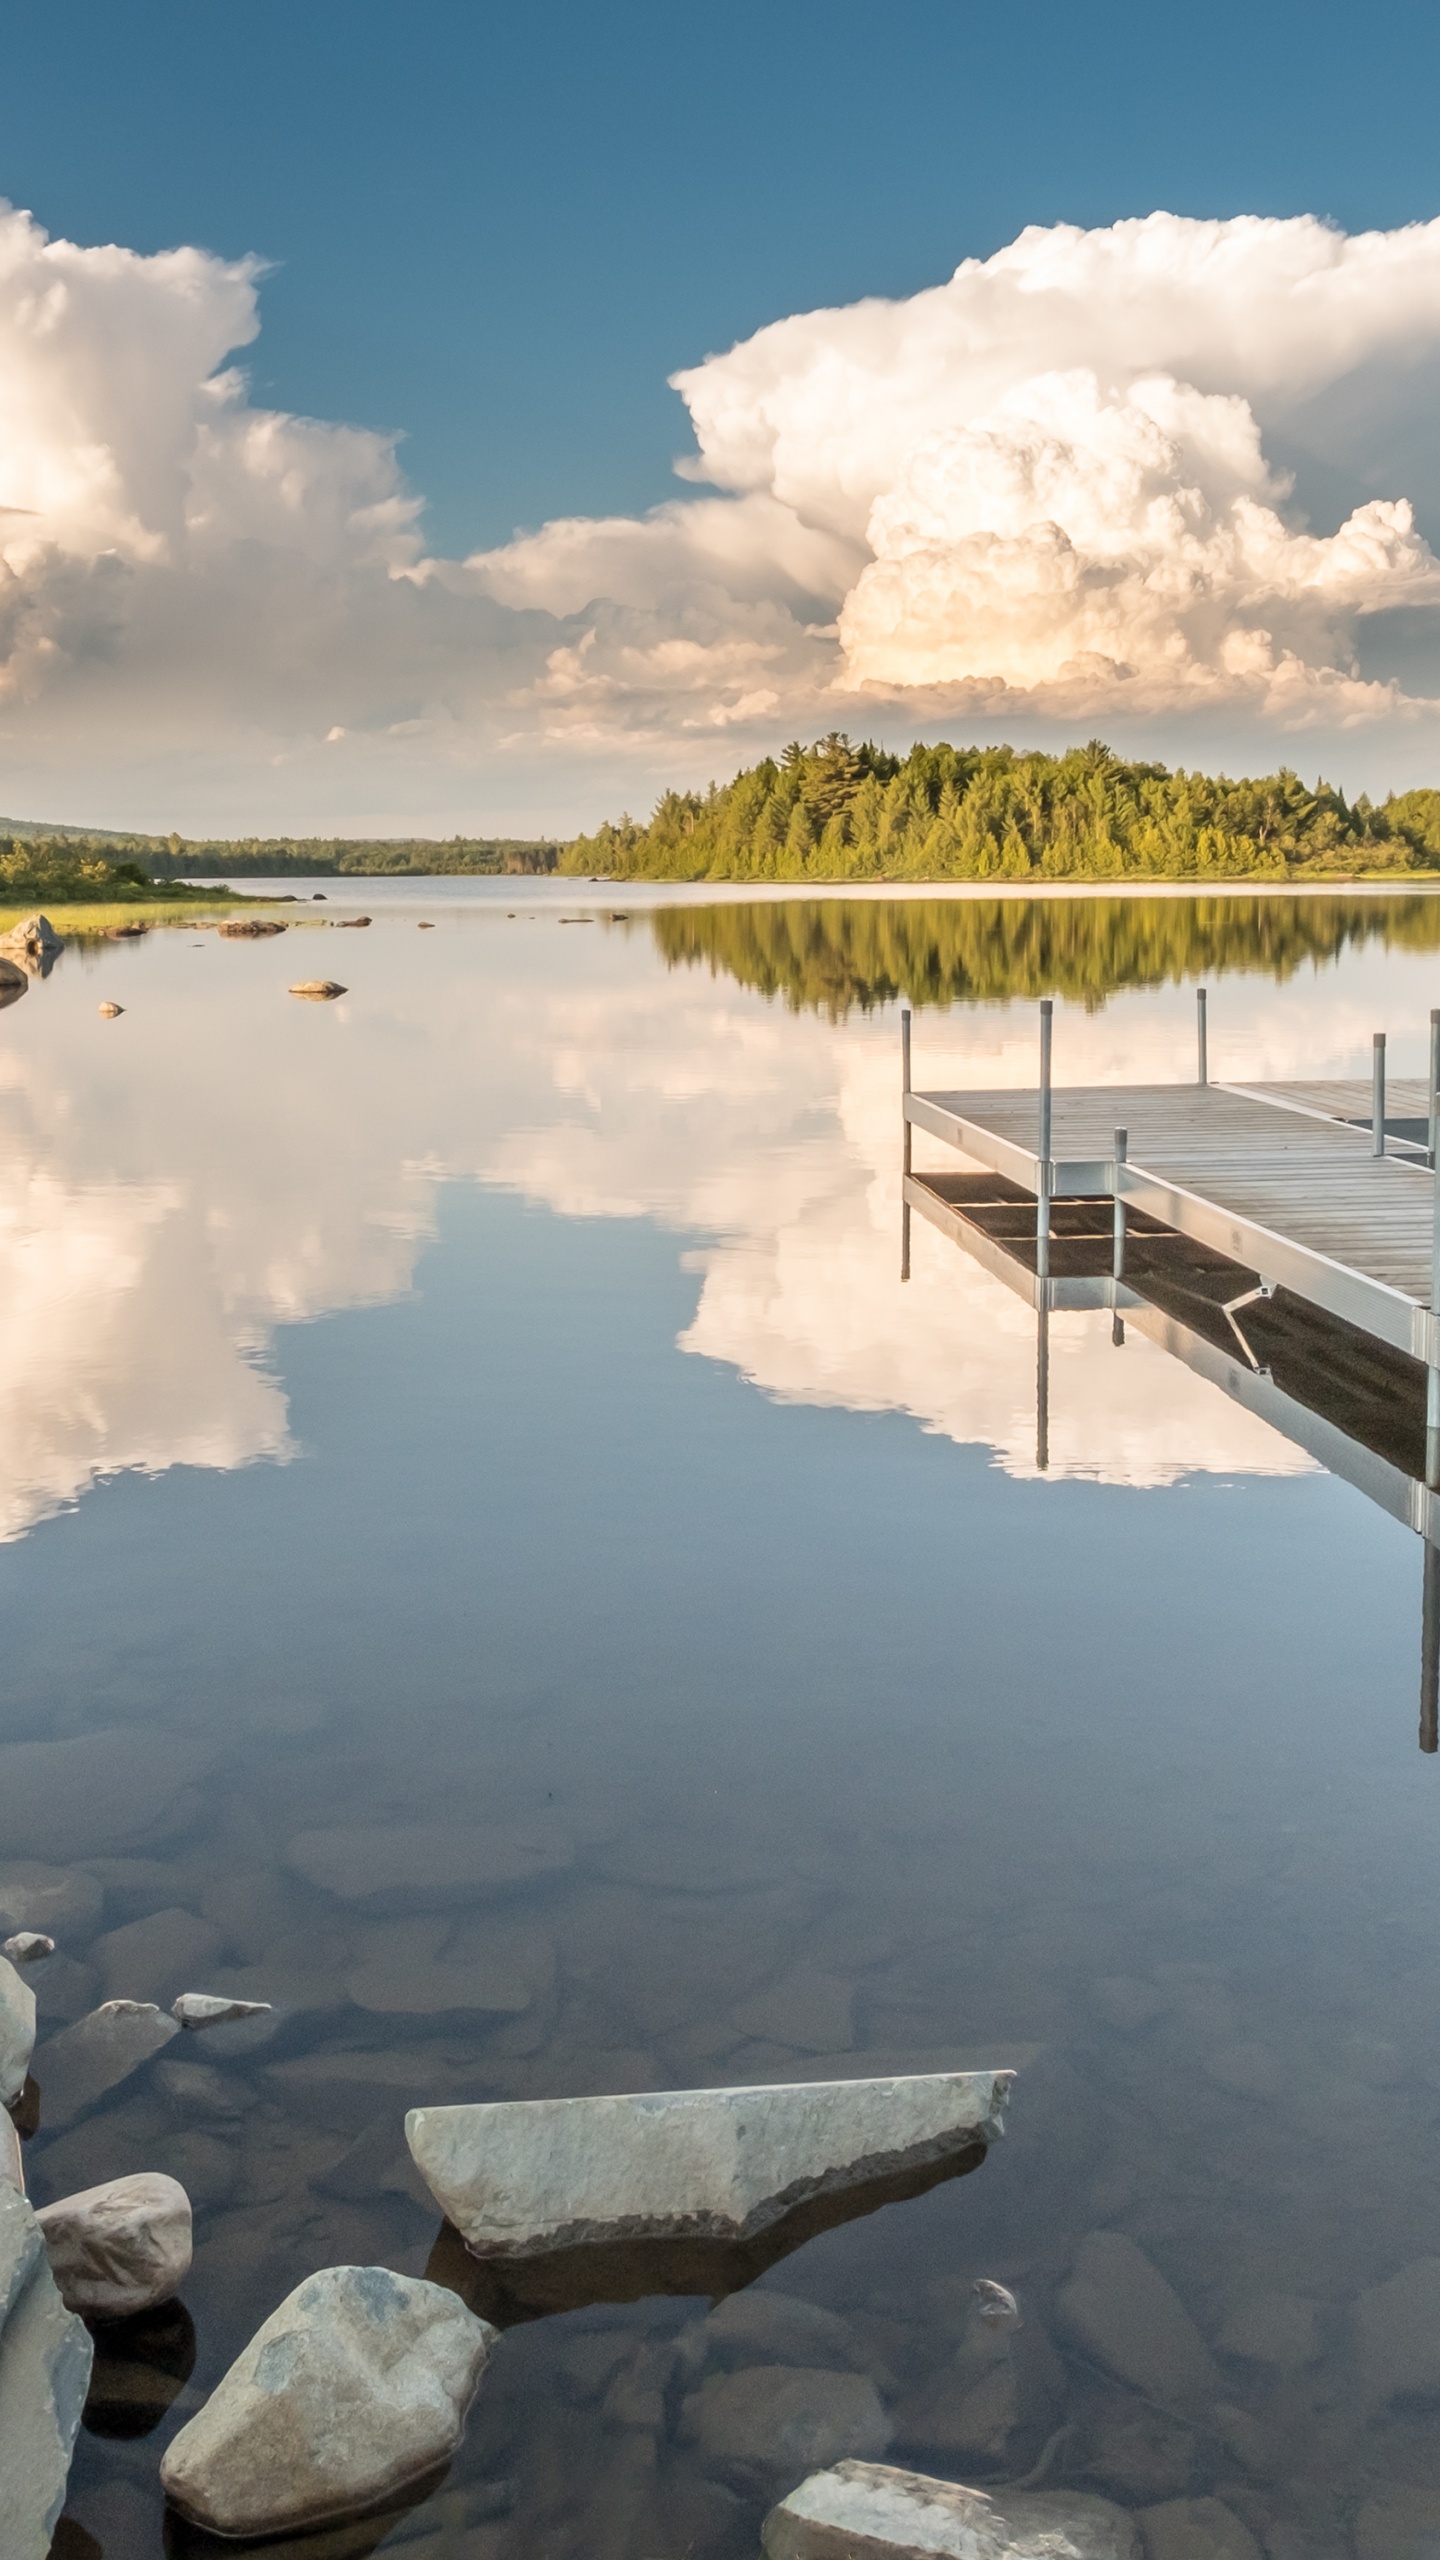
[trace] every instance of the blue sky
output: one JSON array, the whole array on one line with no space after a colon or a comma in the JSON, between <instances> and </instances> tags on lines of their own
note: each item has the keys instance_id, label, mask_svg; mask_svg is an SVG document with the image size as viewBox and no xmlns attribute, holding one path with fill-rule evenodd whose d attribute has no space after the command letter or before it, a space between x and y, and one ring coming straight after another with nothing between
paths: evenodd
<instances>
[{"instance_id":1,"label":"blue sky","mask_svg":"<svg viewBox=\"0 0 1440 2560\"><path fill-rule=\"evenodd\" d=\"M251 370L258 399L404 434L406 472L428 499L427 538L460 553L562 513L642 509L670 493L670 462L691 440L666 376L785 314L873 294L906 295L1001 247L1027 223L1101 225L1160 206L1189 215L1316 212L1351 230L1394 226L1440 212L1440 12L1417 5L1074 6L733 0L721 13L654 6L538 7L250 0L242 10L151 0L138 10L60 1L10 19L0 100L0 189L55 234L152 251L185 242L274 261Z\"/></svg>"},{"instance_id":2,"label":"blue sky","mask_svg":"<svg viewBox=\"0 0 1440 2560\"><path fill-rule=\"evenodd\" d=\"M1175 270L1175 327L1153 295L1128 337L1122 318L1154 270L1155 240L1122 241L1101 282L1087 250L1066 251L1064 326L1038 323L1003 377L955 353L990 327L990 270L934 329L926 297L965 259L1000 262L1026 225L1095 233L1161 209L1194 220L1310 216L1351 235L1436 219L1440 15L1414 6L1037 7L737 5L724 12L302 5L100 7L59 4L8 26L0 101L0 193L41 227L10 226L0 283L0 544L19 600L0 634L0 807L199 829L570 826L821 727L1059 742L1078 731L1173 759L1324 768L1358 788L1440 776L1440 484L1432 422L1440 375L1440 241L1387 247L1372 337L1323 362L1370 270L1326 283L1324 240L1292 288L1289 234L1225 235L1231 281L1196 285L1194 233L1160 244ZM1042 634L996 586L996 543L1028 543L1048 508L1088 605ZM1155 497L1204 523L1203 597L1183 627L1151 612L1174 563L1144 549ZM720 514L692 506L672 467L700 435ZM906 362L852 307L885 296L913 319ZM215 460L215 382L230 345L242 367ZM1240 520L1254 503L1278 512L1265 565ZM1013 482L1040 440L1051 460L1018 516ZM70 279L58 333L33 317L58 271ZM1023 334L1040 296L1031 272L1001 330ZM1131 523L1113 489L1117 437L1129 458ZM777 479L757 453L774 429L790 460ZM555 522L617 516L610 542ZM1246 404L1249 459L1223 403ZM836 312L825 346L803 315Z\"/></svg>"}]
</instances>

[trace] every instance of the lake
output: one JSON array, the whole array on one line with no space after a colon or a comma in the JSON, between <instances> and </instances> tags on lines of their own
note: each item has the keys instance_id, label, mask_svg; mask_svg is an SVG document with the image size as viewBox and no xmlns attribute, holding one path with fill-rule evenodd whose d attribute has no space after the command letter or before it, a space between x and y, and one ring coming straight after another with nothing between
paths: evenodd
<instances>
[{"instance_id":1,"label":"lake","mask_svg":"<svg viewBox=\"0 0 1440 2560\"><path fill-rule=\"evenodd\" d=\"M66 1871L61 1952L38 1968L40 2120L25 2149L36 2202L136 2169L170 2170L193 2196L197 2248L182 2307L105 2351L80 2441L56 2560L143 2560L212 2547L163 2524L158 2457L260 2321L312 2269L355 2262L425 2273L441 2222L404 2153L408 2105L1015 2066L1008 2131L980 2170L820 2233L753 2288L836 2316L814 2358L870 2377L897 2462L984 2484L1029 2473L1139 2509L1217 2498L1268 2560L1403 2560L1440 2546L1440 2184L1440 1765L1416 1751L1422 1547L1413 1535L1255 1413L1102 1312L1051 1318L1048 1465L1037 1465L1034 1313L922 1222L900 1283L899 995L913 992L920 1085L1032 1085L1038 995L1056 995L1056 1082L1168 1080L1194 1072L1194 984L1207 984L1214 1077L1364 1074L1381 1027L1395 1075L1423 1073L1440 977L1440 902L1425 897L763 900L524 881L327 882L282 938L241 942L187 927L65 952L0 1018L2 1604L0 1911L25 1860ZM706 2298L658 2295L510 2325L446 2483L403 2517L294 2546L336 2560L379 2548L429 2560L740 2560L775 2489L707 2452L699 2400L721 2368L795 2364L778 2346L707 2348ZM1079 2344L1061 2297L1093 2233L1132 2243L1131 2312L1155 2269L1214 2359L1214 2399L1200 2412ZM271 2017L186 2038L59 2128L45 2122L45 2038L107 1997L169 2001L188 1988L270 2001ZM424 1827L464 1820L501 1844L483 1881L431 1890ZM398 1891L315 1855L313 1837L384 1831L419 1844ZM972 2319L975 2278L1012 2288L1025 2323L999 2383ZM292 1000L294 979L343 980L333 1005Z\"/></svg>"}]
</instances>

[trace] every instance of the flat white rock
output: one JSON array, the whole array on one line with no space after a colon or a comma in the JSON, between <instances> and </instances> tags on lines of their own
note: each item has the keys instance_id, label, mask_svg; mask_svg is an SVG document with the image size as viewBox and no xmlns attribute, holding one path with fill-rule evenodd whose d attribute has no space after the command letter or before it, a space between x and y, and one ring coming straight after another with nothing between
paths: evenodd
<instances>
[{"instance_id":1,"label":"flat white rock","mask_svg":"<svg viewBox=\"0 0 1440 2560\"><path fill-rule=\"evenodd\" d=\"M19 2191L0 2182L0 2515L4 2529L4 2560L47 2560L55 2525L64 2503L70 2462L89 2383L94 2350L83 2323L63 2307L51 2276L37 2219Z\"/></svg>"},{"instance_id":2,"label":"flat white rock","mask_svg":"<svg viewBox=\"0 0 1440 2560\"><path fill-rule=\"evenodd\" d=\"M67 2124L131 2074L181 2032L178 2023L153 2004L121 1999L105 2003L52 2036L36 2057L36 2075L41 2091L42 2118L48 2132Z\"/></svg>"},{"instance_id":3,"label":"flat white rock","mask_svg":"<svg viewBox=\"0 0 1440 2560\"><path fill-rule=\"evenodd\" d=\"M339 2267L322 2270L299 2285L260 2328L198 2414L169 2445L161 2464L161 2485L186 2518L232 2537L276 2534L363 2512L448 2459L459 2443L468 2409L496 2333L445 2289L377 2267Z\"/></svg>"},{"instance_id":4,"label":"flat white rock","mask_svg":"<svg viewBox=\"0 0 1440 2560\"><path fill-rule=\"evenodd\" d=\"M761 2541L768 2560L933 2560L1079 2560L1138 2560L1141 2545L1129 2515L1106 2500L1080 2493L1005 2492L992 2496L956 2483L876 2464L848 2460L808 2478L768 2514Z\"/></svg>"},{"instance_id":5,"label":"flat white rock","mask_svg":"<svg viewBox=\"0 0 1440 2560\"><path fill-rule=\"evenodd\" d=\"M473 2250L486 2255L526 2256L577 2244L645 2238L749 2239L808 2199L942 2161L1000 2136L1012 2072L984 2072L411 2109L405 2121L411 2153L433 2196Z\"/></svg>"},{"instance_id":6,"label":"flat white rock","mask_svg":"<svg viewBox=\"0 0 1440 2560\"><path fill-rule=\"evenodd\" d=\"M188 1992L180 1994L172 2004L172 2014L182 2027L193 2031L220 2024L238 2022L254 2016L271 2013L272 2004L231 1998L221 1995Z\"/></svg>"},{"instance_id":7,"label":"flat white rock","mask_svg":"<svg viewBox=\"0 0 1440 2560\"><path fill-rule=\"evenodd\" d=\"M9 1960L0 1955L0 2105L7 2105L20 2095L28 2075L36 2034L36 2007L34 1991Z\"/></svg>"},{"instance_id":8,"label":"flat white rock","mask_svg":"<svg viewBox=\"0 0 1440 2560\"><path fill-rule=\"evenodd\" d=\"M66 2308L88 2318L121 2319L173 2298L189 2271L192 2253L192 2214L187 2192L172 2176L141 2172L102 2183L50 2204L37 2214L55 2282Z\"/></svg>"},{"instance_id":9,"label":"flat white rock","mask_svg":"<svg viewBox=\"0 0 1440 2560\"><path fill-rule=\"evenodd\" d=\"M25 2188L22 2146L14 2121L7 2110L0 2108L0 2180L24 2194Z\"/></svg>"}]
</instances>

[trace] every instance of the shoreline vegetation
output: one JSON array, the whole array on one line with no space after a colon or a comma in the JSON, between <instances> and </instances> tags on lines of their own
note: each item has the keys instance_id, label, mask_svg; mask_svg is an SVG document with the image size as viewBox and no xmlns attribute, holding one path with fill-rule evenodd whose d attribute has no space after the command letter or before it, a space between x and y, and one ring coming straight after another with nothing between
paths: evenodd
<instances>
[{"instance_id":1,"label":"shoreline vegetation","mask_svg":"<svg viewBox=\"0 0 1440 2560\"><path fill-rule=\"evenodd\" d=\"M836 732L806 748L798 742L704 793L666 792L646 826L627 817L567 844L560 869L609 879L801 883L936 882L1176 881L1282 883L1440 876L1440 789L1413 790L1376 806L1319 782L1312 791L1292 770L1240 781L1120 760L1099 740L1057 756L995 748L914 747L904 759Z\"/></svg>"},{"instance_id":2,"label":"shoreline vegetation","mask_svg":"<svg viewBox=\"0 0 1440 2560\"><path fill-rule=\"evenodd\" d=\"M626 817L572 840L307 838L183 839L0 820L0 919L42 904L66 909L71 931L104 931L100 910L169 907L175 915L244 898L243 891L194 885L198 881L319 877L553 876L636 882L795 884L806 889L991 883L1000 888L1177 885L1261 887L1440 884L1440 789L1413 789L1377 805L1286 770L1246 780L1124 761L1097 740L1059 755L920 744L902 758L835 732L807 747L798 743L702 793L665 792L647 825ZM79 910L95 909L97 922L82 926Z\"/></svg>"}]
</instances>

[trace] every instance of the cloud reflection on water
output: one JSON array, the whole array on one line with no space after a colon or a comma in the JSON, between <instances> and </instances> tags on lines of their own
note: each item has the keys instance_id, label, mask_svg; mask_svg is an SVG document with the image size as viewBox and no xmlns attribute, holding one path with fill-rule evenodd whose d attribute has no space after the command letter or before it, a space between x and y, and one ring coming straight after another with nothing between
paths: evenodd
<instances>
[{"instance_id":1,"label":"cloud reflection on water","mask_svg":"<svg viewBox=\"0 0 1440 2560\"><path fill-rule=\"evenodd\" d=\"M457 914L420 942L407 918L379 919L347 1000L324 1019L283 999L290 965L241 948L158 935L128 954L125 1031L96 1036L91 968L73 953L0 1032L1 1255L0 1534L14 1538L115 1470L237 1466L293 1454L283 1378L271 1372L278 1328L406 1295L451 1179L504 1188L567 1219L649 1217L683 1236L700 1291L681 1349L721 1362L777 1399L904 1414L1022 1474L1034 1468L1034 1318L998 1284L928 1231L917 1231L912 1284L900 1288L897 1048L893 1010L828 1020L707 972L661 966L649 927L572 934L491 912ZM1067 1316L1052 1324L1050 1473L1153 1486L1196 1471L1289 1473L1311 1461L1141 1340L1112 1351L1107 1318ZM1433 965L1425 951L1368 949L1279 985L1262 976L1228 978L1212 1014L1220 1070L1246 1076L1348 1069L1384 1020L1397 1073L1424 1047ZM1192 1072L1192 1016L1185 988L1134 986L1098 1010L1061 1004L1056 1061L1063 1081L1160 1080ZM1031 1006L994 1001L917 1018L918 1080L1025 1086L1035 1073Z\"/></svg>"}]
</instances>

